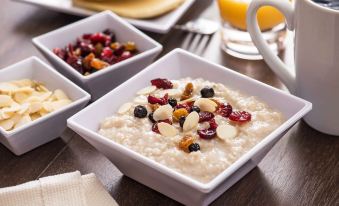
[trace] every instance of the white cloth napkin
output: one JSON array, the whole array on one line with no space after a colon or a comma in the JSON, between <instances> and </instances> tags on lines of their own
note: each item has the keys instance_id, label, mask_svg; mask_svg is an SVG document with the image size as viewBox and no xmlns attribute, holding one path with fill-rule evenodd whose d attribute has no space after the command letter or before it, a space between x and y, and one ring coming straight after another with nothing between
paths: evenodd
<instances>
[{"instance_id":1,"label":"white cloth napkin","mask_svg":"<svg viewBox=\"0 0 339 206\"><path fill-rule=\"evenodd\" d=\"M38 180L11 187L3 188L0 189L0 206L97 206L116 206L118 205L112 197L108 193L94 174L90 174L82 176L78 170L76 172L41 178Z\"/></svg>"}]
</instances>

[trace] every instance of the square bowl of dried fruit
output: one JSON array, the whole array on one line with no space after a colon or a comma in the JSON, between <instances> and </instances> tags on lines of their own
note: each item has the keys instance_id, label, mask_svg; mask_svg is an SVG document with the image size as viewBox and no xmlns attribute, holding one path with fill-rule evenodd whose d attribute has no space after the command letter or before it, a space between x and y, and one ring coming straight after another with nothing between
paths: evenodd
<instances>
[{"instance_id":1,"label":"square bowl of dried fruit","mask_svg":"<svg viewBox=\"0 0 339 206\"><path fill-rule=\"evenodd\" d=\"M311 103L276 89L226 68L212 63L180 49L176 49L154 63L103 97L68 120L68 126L75 131L112 161L122 173L186 205L208 205L257 165L273 146L284 134L291 127L311 109Z\"/></svg>"},{"instance_id":2,"label":"square bowl of dried fruit","mask_svg":"<svg viewBox=\"0 0 339 206\"><path fill-rule=\"evenodd\" d=\"M36 57L32 57L0 70L0 142L18 156L29 151L60 136L67 126L65 120L86 106L90 99L90 95L86 92Z\"/></svg>"},{"instance_id":3,"label":"square bowl of dried fruit","mask_svg":"<svg viewBox=\"0 0 339 206\"><path fill-rule=\"evenodd\" d=\"M58 71L90 93L93 101L97 99L128 79L151 63L154 59L162 50L162 46L158 43L116 15L109 11L105 11L66 26L33 39L34 44Z\"/></svg>"}]
</instances>

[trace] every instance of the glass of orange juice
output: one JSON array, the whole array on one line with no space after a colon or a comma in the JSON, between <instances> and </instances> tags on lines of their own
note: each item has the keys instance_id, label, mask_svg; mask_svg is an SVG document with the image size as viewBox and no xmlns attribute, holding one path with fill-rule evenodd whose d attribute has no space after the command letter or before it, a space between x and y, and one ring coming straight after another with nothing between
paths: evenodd
<instances>
[{"instance_id":1,"label":"glass of orange juice","mask_svg":"<svg viewBox=\"0 0 339 206\"><path fill-rule=\"evenodd\" d=\"M221 35L222 37L222 47L225 52L231 55L239 58L255 60L258 59L262 59L262 57L252 42L250 35L247 31L246 20L246 12L251 0L218 0L218 4L222 23ZM283 43L285 38L286 30L284 22L284 16L277 9L267 6L259 9L257 17L260 28L262 30L265 39L276 53L277 53L285 47ZM279 1L289 1L287 0L276 0Z\"/></svg>"}]
</instances>

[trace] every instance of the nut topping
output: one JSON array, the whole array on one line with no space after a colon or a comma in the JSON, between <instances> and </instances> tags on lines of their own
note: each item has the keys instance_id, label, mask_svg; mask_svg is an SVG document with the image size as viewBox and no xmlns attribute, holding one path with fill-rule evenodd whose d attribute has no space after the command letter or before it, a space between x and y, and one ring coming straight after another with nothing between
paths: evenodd
<instances>
[{"instance_id":1,"label":"nut topping","mask_svg":"<svg viewBox=\"0 0 339 206\"><path fill-rule=\"evenodd\" d=\"M183 125L183 131L186 132L191 130L197 127L197 126L199 122L199 115L196 111L192 112L187 116L185 121Z\"/></svg>"},{"instance_id":2,"label":"nut topping","mask_svg":"<svg viewBox=\"0 0 339 206\"><path fill-rule=\"evenodd\" d=\"M142 89L137 92L138 95L146 95L150 94L156 90L157 89L156 86L150 86L146 87Z\"/></svg>"},{"instance_id":3,"label":"nut topping","mask_svg":"<svg viewBox=\"0 0 339 206\"><path fill-rule=\"evenodd\" d=\"M216 130L217 135L220 139L225 140L230 139L236 137L237 133L238 133L237 128L231 125L220 125Z\"/></svg>"},{"instance_id":4,"label":"nut topping","mask_svg":"<svg viewBox=\"0 0 339 206\"><path fill-rule=\"evenodd\" d=\"M159 124L158 122L158 129L161 135L165 136L166 137L170 137L174 136L178 134L178 130L173 126L169 124L164 122L160 122Z\"/></svg>"},{"instance_id":5,"label":"nut topping","mask_svg":"<svg viewBox=\"0 0 339 206\"><path fill-rule=\"evenodd\" d=\"M194 106L198 106L199 107L201 111L211 112L211 113L215 112L218 105L213 101L209 99L205 98L201 98L199 99L194 102Z\"/></svg>"},{"instance_id":6,"label":"nut topping","mask_svg":"<svg viewBox=\"0 0 339 206\"><path fill-rule=\"evenodd\" d=\"M170 119L172 115L173 108L168 104L161 106L157 109L154 111L153 115L153 119L156 121L168 119Z\"/></svg>"},{"instance_id":7,"label":"nut topping","mask_svg":"<svg viewBox=\"0 0 339 206\"><path fill-rule=\"evenodd\" d=\"M120 114L124 114L128 112L132 106L132 103L129 102L124 104L119 108L117 113Z\"/></svg>"}]
</instances>

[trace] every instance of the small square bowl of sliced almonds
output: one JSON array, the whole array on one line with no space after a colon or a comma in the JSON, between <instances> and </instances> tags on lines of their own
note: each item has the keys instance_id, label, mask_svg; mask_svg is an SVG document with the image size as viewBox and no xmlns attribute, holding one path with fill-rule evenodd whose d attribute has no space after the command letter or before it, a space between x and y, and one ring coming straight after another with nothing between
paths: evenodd
<instances>
[{"instance_id":1,"label":"small square bowl of sliced almonds","mask_svg":"<svg viewBox=\"0 0 339 206\"><path fill-rule=\"evenodd\" d=\"M66 120L81 109L86 106L90 99L90 95L69 80L58 73L52 68L40 60L36 57L31 57L6 68L0 70L0 142L18 156L29 151L60 136L66 128Z\"/></svg>"}]
</instances>

